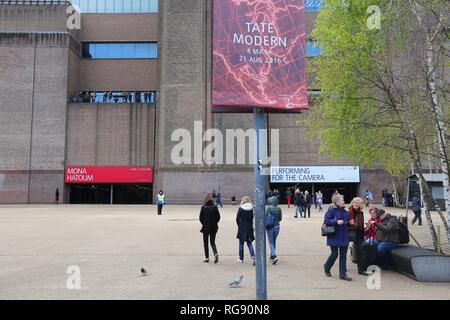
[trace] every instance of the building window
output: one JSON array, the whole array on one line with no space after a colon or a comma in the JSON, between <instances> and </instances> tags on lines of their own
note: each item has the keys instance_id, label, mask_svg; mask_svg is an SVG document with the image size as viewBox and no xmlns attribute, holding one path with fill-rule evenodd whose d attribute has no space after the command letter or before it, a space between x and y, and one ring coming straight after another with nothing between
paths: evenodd
<instances>
[{"instance_id":1,"label":"building window","mask_svg":"<svg viewBox=\"0 0 450 320\"><path fill-rule=\"evenodd\" d=\"M306 49L306 56L310 58L312 57L316 57L320 55L321 51L320 45L318 41L314 40L307 40Z\"/></svg>"},{"instance_id":2,"label":"building window","mask_svg":"<svg viewBox=\"0 0 450 320\"><path fill-rule=\"evenodd\" d=\"M82 58L87 59L156 59L158 54L157 51L157 42L142 42L138 43L82 43Z\"/></svg>"},{"instance_id":3,"label":"building window","mask_svg":"<svg viewBox=\"0 0 450 320\"><path fill-rule=\"evenodd\" d=\"M158 13L158 0L72 0L71 3L76 6L80 9L81 13Z\"/></svg>"},{"instance_id":4,"label":"building window","mask_svg":"<svg viewBox=\"0 0 450 320\"><path fill-rule=\"evenodd\" d=\"M320 0L305 0L305 4L306 12L318 12L320 8L322 5L322 1Z\"/></svg>"}]
</instances>

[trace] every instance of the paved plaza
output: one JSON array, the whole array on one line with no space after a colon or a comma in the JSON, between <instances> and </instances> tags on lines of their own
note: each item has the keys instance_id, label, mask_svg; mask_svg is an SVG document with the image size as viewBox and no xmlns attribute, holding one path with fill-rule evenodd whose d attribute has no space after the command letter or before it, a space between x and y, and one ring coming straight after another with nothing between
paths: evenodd
<instances>
[{"instance_id":1,"label":"paved plaza","mask_svg":"<svg viewBox=\"0 0 450 320\"><path fill-rule=\"evenodd\" d=\"M163 216L157 216L155 206L35 206L0 206L0 299L237 299L255 299L255 270L246 252L245 264L237 264L238 244L236 238L235 216L238 207L227 206L221 210L222 218L217 240L221 263L216 265L203 263L203 247L198 218L200 206L165 206ZM325 278L322 266L329 252L324 239L319 235L323 214L313 210L311 219L299 220L293 218L293 208L282 207L284 214L278 244L279 265L268 265L268 295L270 299L450 299L450 283L420 283L395 272L382 272L381 290L369 290L366 285L367 278L357 275L356 265L349 261L349 275L353 277L354 282L344 282L337 278L337 264L332 270L333 278ZM66 286L68 266L79 266L81 271L81 290L69 290ZM240 275L244 276L243 287L234 289L228 288L228 282ZM149 276L141 277L140 267L145 267L149 272ZM402 211L395 210L399 216Z\"/></svg>"}]
</instances>

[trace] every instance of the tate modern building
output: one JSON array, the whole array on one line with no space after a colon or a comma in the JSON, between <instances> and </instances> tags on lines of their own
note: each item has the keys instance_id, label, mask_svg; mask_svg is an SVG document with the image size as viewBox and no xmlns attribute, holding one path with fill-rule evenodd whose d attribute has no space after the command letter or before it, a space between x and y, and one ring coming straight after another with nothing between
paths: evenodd
<instances>
[{"instance_id":1,"label":"tate modern building","mask_svg":"<svg viewBox=\"0 0 450 320\"><path fill-rule=\"evenodd\" d=\"M220 192L225 203L232 197L253 196L253 165L248 163L208 163L201 161L174 162L174 150L180 142L176 133L183 132L191 135L192 150L203 150L207 142L195 139L195 135L213 129L224 134L231 130L247 130L253 127L252 114L238 109L226 112L213 102L212 92L231 83L218 78L218 88L213 88L213 69L213 20L215 0L138 0L0 1L0 204L49 204L55 201L55 190L59 189L61 202L73 204L152 204L158 190L164 190L168 204L201 204L206 192ZM319 146L307 140L302 122L309 111L300 112L270 112L265 115L268 132L277 128L277 165L268 168L267 187L284 192L288 187L299 186L302 190L323 191L326 200L336 189L348 199L370 189L375 195L375 201L381 201L381 189L392 188L391 177L381 169L359 167L350 162L333 160L319 153ZM272 24L245 25L236 32L235 44L257 47L267 44L285 50L289 45L289 35L275 34ZM320 45L310 35L321 4L319 0L297 1L303 18L306 63L320 54ZM313 88L311 75L304 80L309 99L286 98L287 103L314 108L315 97L320 94L320 88ZM242 56L242 60L250 65L257 58ZM268 138L267 145L269 152L274 150L274 142ZM282 62L275 57L269 63L278 64ZM257 32L267 36L247 36ZM257 48L249 54L262 54ZM236 148L236 158L243 151Z\"/></svg>"}]
</instances>

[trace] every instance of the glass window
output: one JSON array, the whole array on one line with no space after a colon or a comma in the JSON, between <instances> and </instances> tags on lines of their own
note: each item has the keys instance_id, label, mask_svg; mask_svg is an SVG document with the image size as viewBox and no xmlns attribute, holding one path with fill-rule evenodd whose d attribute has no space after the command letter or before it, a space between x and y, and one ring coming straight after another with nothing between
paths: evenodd
<instances>
[{"instance_id":1,"label":"glass window","mask_svg":"<svg viewBox=\"0 0 450 320\"><path fill-rule=\"evenodd\" d=\"M134 4L139 2L139 0L138 1L134 0L123 0L123 11L121 12L125 12L127 13L132 12L132 5L134 5Z\"/></svg>"},{"instance_id":2,"label":"glass window","mask_svg":"<svg viewBox=\"0 0 450 320\"><path fill-rule=\"evenodd\" d=\"M150 0L150 8L149 12L157 13L158 11L158 0Z\"/></svg>"},{"instance_id":3,"label":"glass window","mask_svg":"<svg viewBox=\"0 0 450 320\"><path fill-rule=\"evenodd\" d=\"M432 186L432 195L434 199L444 199L444 188L440 186Z\"/></svg>"},{"instance_id":4,"label":"glass window","mask_svg":"<svg viewBox=\"0 0 450 320\"><path fill-rule=\"evenodd\" d=\"M79 2L79 6L81 13L85 13L88 12L88 8L89 0L80 0Z\"/></svg>"},{"instance_id":5,"label":"glass window","mask_svg":"<svg viewBox=\"0 0 450 320\"><path fill-rule=\"evenodd\" d=\"M136 0L132 1L132 7L130 11L128 12L139 13L141 12L141 4L142 0Z\"/></svg>"},{"instance_id":6,"label":"glass window","mask_svg":"<svg viewBox=\"0 0 450 320\"><path fill-rule=\"evenodd\" d=\"M322 4L321 2L323 2L320 0L306 0L305 2L305 6L306 12L315 12L319 11L320 8Z\"/></svg>"},{"instance_id":7,"label":"glass window","mask_svg":"<svg viewBox=\"0 0 450 320\"><path fill-rule=\"evenodd\" d=\"M106 2L110 2L110 0L97 0L97 5L96 12L106 12Z\"/></svg>"},{"instance_id":8,"label":"glass window","mask_svg":"<svg viewBox=\"0 0 450 320\"><path fill-rule=\"evenodd\" d=\"M319 56L321 52L320 45L318 41L310 40L308 40L306 46L306 56L309 57L315 57Z\"/></svg>"},{"instance_id":9,"label":"glass window","mask_svg":"<svg viewBox=\"0 0 450 320\"><path fill-rule=\"evenodd\" d=\"M105 13L113 13L114 11L114 4L113 0L105 0L106 2L105 1L106 6Z\"/></svg>"},{"instance_id":10,"label":"glass window","mask_svg":"<svg viewBox=\"0 0 450 320\"><path fill-rule=\"evenodd\" d=\"M123 1L121 0L113 0L114 2L114 11L115 13L119 13L123 12Z\"/></svg>"},{"instance_id":11,"label":"glass window","mask_svg":"<svg viewBox=\"0 0 450 320\"><path fill-rule=\"evenodd\" d=\"M151 0L143 0L139 1L141 2L141 12L151 12L150 8L151 6L150 4Z\"/></svg>"},{"instance_id":12,"label":"glass window","mask_svg":"<svg viewBox=\"0 0 450 320\"><path fill-rule=\"evenodd\" d=\"M138 43L83 43L82 48L82 58L89 59L153 59L157 58L157 43L153 42L149 43L142 42Z\"/></svg>"},{"instance_id":13,"label":"glass window","mask_svg":"<svg viewBox=\"0 0 450 320\"><path fill-rule=\"evenodd\" d=\"M136 58L136 44L132 44L126 43L128 44L122 44L122 57L120 58L130 58L128 59ZM143 57L141 58L146 58L144 57Z\"/></svg>"},{"instance_id":14,"label":"glass window","mask_svg":"<svg viewBox=\"0 0 450 320\"><path fill-rule=\"evenodd\" d=\"M93 58L108 58L109 56L108 44L99 44L95 45L91 45L91 46L93 49Z\"/></svg>"}]
</instances>

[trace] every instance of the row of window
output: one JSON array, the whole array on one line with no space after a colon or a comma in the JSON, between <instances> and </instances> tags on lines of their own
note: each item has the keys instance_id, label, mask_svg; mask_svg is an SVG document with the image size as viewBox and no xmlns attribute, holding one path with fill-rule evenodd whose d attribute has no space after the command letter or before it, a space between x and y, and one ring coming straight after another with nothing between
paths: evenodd
<instances>
[{"instance_id":1,"label":"row of window","mask_svg":"<svg viewBox=\"0 0 450 320\"><path fill-rule=\"evenodd\" d=\"M142 42L140 43L82 43L82 58L87 59L155 59L158 57L157 42Z\"/></svg>"},{"instance_id":2,"label":"row of window","mask_svg":"<svg viewBox=\"0 0 450 320\"><path fill-rule=\"evenodd\" d=\"M80 9L81 13L158 13L158 0L72 0L71 3L76 6Z\"/></svg>"},{"instance_id":3,"label":"row of window","mask_svg":"<svg viewBox=\"0 0 450 320\"><path fill-rule=\"evenodd\" d=\"M156 59L158 56L157 42L142 42L140 43L82 43L82 58L87 59ZM306 46L306 57L315 57L320 55L321 49L319 43L313 40L308 40Z\"/></svg>"},{"instance_id":4,"label":"row of window","mask_svg":"<svg viewBox=\"0 0 450 320\"><path fill-rule=\"evenodd\" d=\"M116 103L143 103L156 104L156 92L152 91L147 91L143 92L139 91L114 92L96 91L82 91L74 95L71 99L72 102L81 103L109 103L107 104Z\"/></svg>"},{"instance_id":5,"label":"row of window","mask_svg":"<svg viewBox=\"0 0 450 320\"><path fill-rule=\"evenodd\" d=\"M71 3L79 8L82 13L158 13L158 0L72 0ZM322 0L305 0L305 6L306 12L318 12L322 4Z\"/></svg>"},{"instance_id":6,"label":"row of window","mask_svg":"<svg viewBox=\"0 0 450 320\"><path fill-rule=\"evenodd\" d=\"M315 12L319 11L319 10L322 5L322 1L320 0L305 0L305 6L306 12Z\"/></svg>"}]
</instances>

